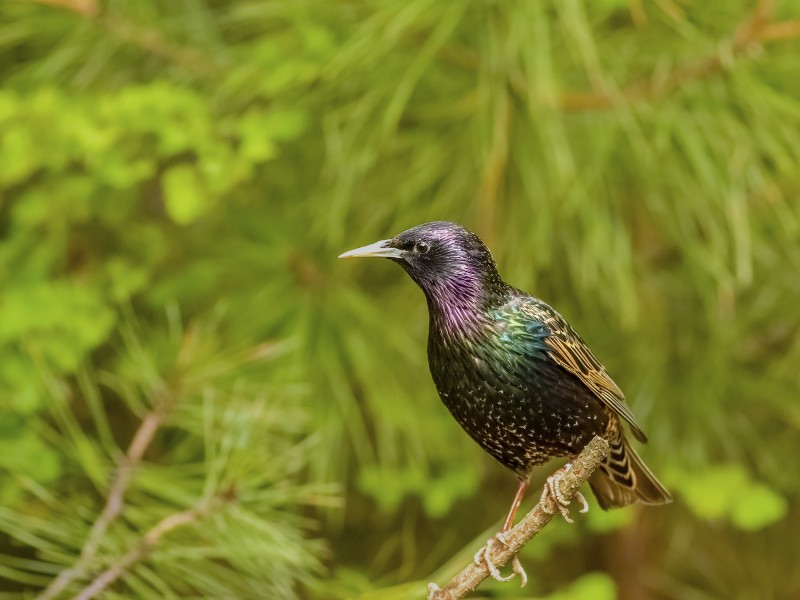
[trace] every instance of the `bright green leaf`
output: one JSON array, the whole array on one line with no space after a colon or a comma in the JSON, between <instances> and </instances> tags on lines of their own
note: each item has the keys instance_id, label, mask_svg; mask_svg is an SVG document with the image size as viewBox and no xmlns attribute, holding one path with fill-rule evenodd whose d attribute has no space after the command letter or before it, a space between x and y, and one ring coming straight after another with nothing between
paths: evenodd
<instances>
[{"instance_id":1,"label":"bright green leaf","mask_svg":"<svg viewBox=\"0 0 800 600\"><path fill-rule=\"evenodd\" d=\"M787 500L765 484L759 483L751 483L738 496L731 514L731 521L739 528L750 531L757 530L773 524L784 518L788 511L789 506Z\"/></svg>"},{"instance_id":2,"label":"bright green leaf","mask_svg":"<svg viewBox=\"0 0 800 600\"><path fill-rule=\"evenodd\" d=\"M204 188L195 169L188 165L178 165L167 170L162 177L166 210L172 220L181 225L189 225L206 214L211 209L211 201Z\"/></svg>"},{"instance_id":3,"label":"bright green leaf","mask_svg":"<svg viewBox=\"0 0 800 600\"><path fill-rule=\"evenodd\" d=\"M608 574L602 573L590 573L582 576L577 580L566 588L540 599L542 600L616 600L616 587L614 581Z\"/></svg>"}]
</instances>

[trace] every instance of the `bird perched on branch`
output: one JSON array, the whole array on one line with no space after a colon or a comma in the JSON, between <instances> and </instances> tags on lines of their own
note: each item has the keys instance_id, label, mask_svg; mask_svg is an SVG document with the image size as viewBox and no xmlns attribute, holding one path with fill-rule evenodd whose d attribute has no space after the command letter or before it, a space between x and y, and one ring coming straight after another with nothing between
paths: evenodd
<instances>
[{"instance_id":1,"label":"bird perched on branch","mask_svg":"<svg viewBox=\"0 0 800 600\"><path fill-rule=\"evenodd\" d=\"M429 309L428 357L431 374L442 401L462 428L491 456L515 473L520 484L496 541L503 543L502 534L512 528L515 515L529 484L532 468L556 457L575 457L596 434L608 440L610 454L588 481L601 507L608 509L636 503L665 504L672 498L626 440L622 425L623 420L638 440L647 441L620 390L578 334L551 306L503 282L489 250L474 233L454 223L441 221L418 225L391 238L341 254L340 258L383 257L398 263L424 291ZM549 477L542 498L571 522L558 486L559 474L571 467L569 462L556 475ZM494 578L506 580L492 564L491 541L476 556L476 561L485 560ZM525 582L524 571L516 558L512 566ZM580 495L585 511L589 507Z\"/></svg>"}]
</instances>

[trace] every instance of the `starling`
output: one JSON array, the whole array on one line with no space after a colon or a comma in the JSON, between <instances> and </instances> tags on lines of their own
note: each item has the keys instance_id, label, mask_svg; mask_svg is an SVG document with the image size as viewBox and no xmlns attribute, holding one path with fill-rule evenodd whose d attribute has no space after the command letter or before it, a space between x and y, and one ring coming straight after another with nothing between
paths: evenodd
<instances>
[{"instance_id":1,"label":"starling","mask_svg":"<svg viewBox=\"0 0 800 600\"><path fill-rule=\"evenodd\" d=\"M490 251L474 233L452 222L438 221L416 226L388 239L344 253L339 257L385 257L399 264L424 291L429 311L428 356L430 371L441 400L462 428L488 453L517 476L519 488L498 537L511 528L534 467L556 457L575 457L596 434L606 439L610 448L609 455L588 481L602 509L620 507L635 503L660 504L670 502L671 496L625 439L621 421L625 421L638 441L647 441L618 387L582 339L554 309L542 301L502 281ZM545 490L568 520L568 515L551 476ZM482 554L495 578L501 578L490 559L491 541ZM524 572L515 558L514 570L524 578Z\"/></svg>"}]
</instances>

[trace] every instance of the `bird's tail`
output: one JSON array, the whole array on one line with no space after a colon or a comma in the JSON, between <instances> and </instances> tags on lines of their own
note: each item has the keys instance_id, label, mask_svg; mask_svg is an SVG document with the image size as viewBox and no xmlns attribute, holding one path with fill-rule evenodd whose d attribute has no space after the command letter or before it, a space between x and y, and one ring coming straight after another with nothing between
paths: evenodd
<instances>
[{"instance_id":1,"label":"bird's tail","mask_svg":"<svg viewBox=\"0 0 800 600\"><path fill-rule=\"evenodd\" d=\"M589 483L600 505L604 509L621 507L636 503L655 505L665 504L672 501L671 495L650 470L620 432L615 439L609 440L609 455L590 478Z\"/></svg>"}]
</instances>

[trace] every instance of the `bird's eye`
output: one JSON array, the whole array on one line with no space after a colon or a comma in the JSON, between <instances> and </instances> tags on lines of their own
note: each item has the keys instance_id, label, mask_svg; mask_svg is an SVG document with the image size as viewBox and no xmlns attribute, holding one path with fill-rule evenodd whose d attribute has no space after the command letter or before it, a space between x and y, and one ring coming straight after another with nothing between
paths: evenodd
<instances>
[{"instance_id":1,"label":"bird's eye","mask_svg":"<svg viewBox=\"0 0 800 600\"><path fill-rule=\"evenodd\" d=\"M425 254L429 251L430 247L427 243L423 241L420 241L416 243L414 247L414 251L419 254Z\"/></svg>"}]
</instances>

